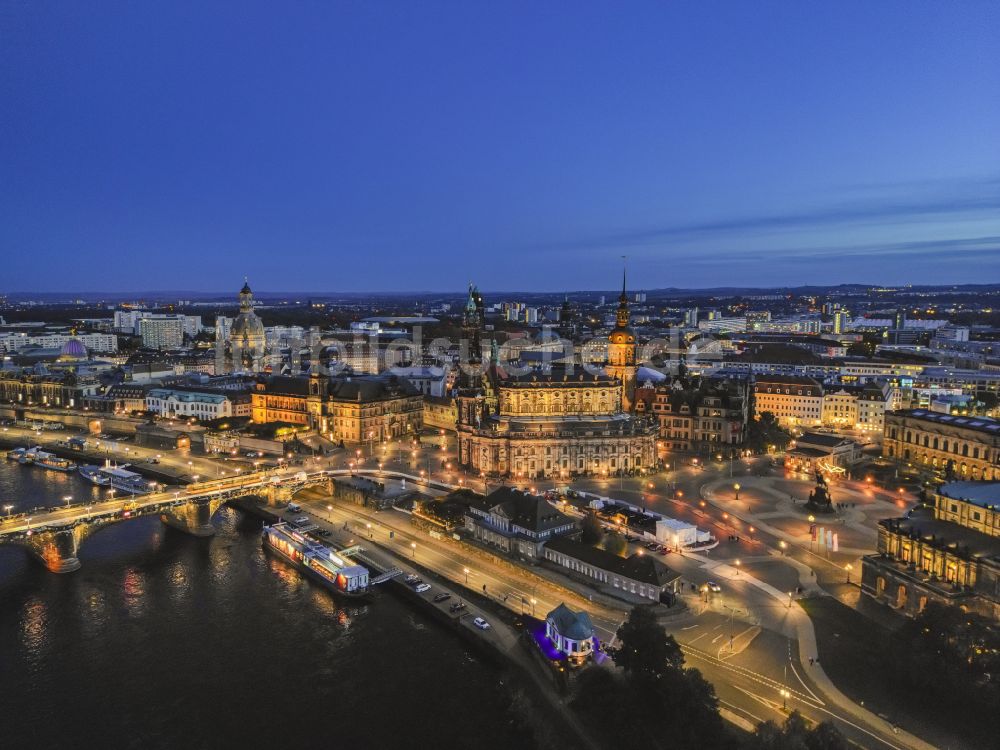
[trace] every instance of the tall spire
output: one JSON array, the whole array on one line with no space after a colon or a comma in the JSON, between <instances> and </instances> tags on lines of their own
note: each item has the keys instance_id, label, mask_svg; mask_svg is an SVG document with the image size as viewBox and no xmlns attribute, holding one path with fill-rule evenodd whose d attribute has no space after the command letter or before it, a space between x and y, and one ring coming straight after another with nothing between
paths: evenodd
<instances>
[{"instance_id":1,"label":"tall spire","mask_svg":"<svg viewBox=\"0 0 1000 750\"><path fill-rule=\"evenodd\" d=\"M619 299L619 304L616 316L616 323L618 328L626 328L629 323L628 298L626 291L626 280L624 264L625 260L625 256L623 254L623 281L622 292Z\"/></svg>"}]
</instances>

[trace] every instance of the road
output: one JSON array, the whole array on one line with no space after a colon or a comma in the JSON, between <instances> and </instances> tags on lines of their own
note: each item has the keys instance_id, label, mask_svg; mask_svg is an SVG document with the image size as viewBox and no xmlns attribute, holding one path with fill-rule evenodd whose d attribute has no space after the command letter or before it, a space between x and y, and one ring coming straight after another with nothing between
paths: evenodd
<instances>
[{"instance_id":1,"label":"road","mask_svg":"<svg viewBox=\"0 0 1000 750\"><path fill-rule=\"evenodd\" d=\"M785 606L749 582L747 575L724 579L723 592L703 602L701 594L684 596L691 612L683 617L667 620L666 626L682 646L689 666L697 667L715 687L723 707L752 724L769 719L780 722L787 716L781 702L816 722L831 720L858 745L875 748L903 748L886 722L868 726L827 701L794 647L792 617L805 617L800 608ZM622 601L615 607L586 597L586 585L571 588L514 566L498 565L479 553L453 541L437 540L410 524L408 515L392 510L377 513L363 507L315 497L301 503L317 517L353 531L353 541L387 548L473 592L484 593L515 612L532 612L541 617L560 603L589 611L600 639L609 642L626 616L629 605ZM686 555L691 575L707 581L712 572L697 569L704 562Z\"/></svg>"},{"instance_id":2,"label":"road","mask_svg":"<svg viewBox=\"0 0 1000 750\"><path fill-rule=\"evenodd\" d=\"M854 718L830 702L798 655L795 616L805 616L784 594L796 583L821 587L842 582L845 559L825 559L795 535L772 534L757 528L751 532L753 513L736 513L729 504L703 491L713 482L760 475L779 477L766 458L730 462L679 461L667 472L652 476L615 479L581 478L573 482L574 488L629 501L709 529L724 542L708 555L669 555L664 561L697 587L710 580L721 583L723 591L704 600L699 592L684 594L691 613L668 621L668 628L683 646L689 665L699 668L715 686L723 706L746 721L783 720L782 700L814 721L833 719L849 738L866 747L904 747L885 722L873 723ZM473 554L454 542L434 540L395 511L374 514L358 506L343 506L311 501L310 510L336 524L349 523L360 540L372 532L368 542L383 545L457 584L487 595L511 609L543 615L561 602L590 612L600 638L610 641L627 612L627 604L610 605L587 594L586 586L570 587L513 566L497 565L481 554ZM320 458L298 460L291 470L337 469L351 471L395 470L467 486L480 491L491 488L483 478L459 475L454 464L454 440L449 436L431 435L416 445L406 442L361 447ZM236 471L232 462L175 451L156 451L114 441L101 441L108 456L123 462L159 455L160 464L180 474L214 479ZM39 433L9 427L7 431L33 444L69 438L69 431ZM526 487L542 490L565 482L536 480ZM787 560L775 556L784 540ZM724 541L734 531L740 541ZM737 560L747 567L741 575ZM858 491L872 488L859 484Z\"/></svg>"}]
</instances>

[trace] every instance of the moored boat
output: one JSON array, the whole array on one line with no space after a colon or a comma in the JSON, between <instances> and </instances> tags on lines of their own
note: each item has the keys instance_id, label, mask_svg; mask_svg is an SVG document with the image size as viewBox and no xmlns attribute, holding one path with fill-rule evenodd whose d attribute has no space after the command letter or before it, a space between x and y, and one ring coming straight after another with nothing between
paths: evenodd
<instances>
[{"instance_id":1,"label":"moored boat","mask_svg":"<svg viewBox=\"0 0 1000 750\"><path fill-rule=\"evenodd\" d=\"M102 475L108 478L110 485L113 489L131 494L148 494L153 490L140 474L127 470L127 464L122 466L101 466L99 470Z\"/></svg>"},{"instance_id":2,"label":"moored boat","mask_svg":"<svg viewBox=\"0 0 1000 750\"><path fill-rule=\"evenodd\" d=\"M39 453L44 453L39 445L35 447L24 449L18 458L18 462L23 465L29 465L33 463Z\"/></svg>"},{"instance_id":3,"label":"moored boat","mask_svg":"<svg viewBox=\"0 0 1000 750\"><path fill-rule=\"evenodd\" d=\"M66 459L51 453L40 451L35 454L34 465L49 469L64 472L72 472L76 467L74 463Z\"/></svg>"},{"instance_id":4,"label":"moored boat","mask_svg":"<svg viewBox=\"0 0 1000 750\"><path fill-rule=\"evenodd\" d=\"M265 547L274 551L307 575L335 593L354 598L362 598L370 595L369 572L365 567L358 565L324 545L309 539L302 533L287 523L281 522L263 528L263 540Z\"/></svg>"},{"instance_id":5,"label":"moored boat","mask_svg":"<svg viewBox=\"0 0 1000 750\"><path fill-rule=\"evenodd\" d=\"M99 486L109 486L111 482L110 478L101 472L101 467L93 465L79 465L77 468L79 474L92 483Z\"/></svg>"}]
</instances>

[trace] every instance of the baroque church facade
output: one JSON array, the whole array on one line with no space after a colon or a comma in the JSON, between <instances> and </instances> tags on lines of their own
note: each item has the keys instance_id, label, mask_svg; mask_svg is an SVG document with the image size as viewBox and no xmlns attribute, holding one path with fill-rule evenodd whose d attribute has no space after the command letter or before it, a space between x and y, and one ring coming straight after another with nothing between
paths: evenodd
<instances>
[{"instance_id":1,"label":"baroque church facade","mask_svg":"<svg viewBox=\"0 0 1000 750\"><path fill-rule=\"evenodd\" d=\"M217 318L215 350L216 357L215 368L216 374L239 372L252 373L259 373L263 371L267 354L266 337L263 323L254 311L253 294L246 280L239 294L239 304L240 312L228 327L224 325Z\"/></svg>"},{"instance_id":2,"label":"baroque church facade","mask_svg":"<svg viewBox=\"0 0 1000 750\"><path fill-rule=\"evenodd\" d=\"M479 382L469 382L458 391L456 427L459 463L469 471L520 479L643 472L655 469L657 426L653 420L629 412L634 395L636 370L636 337L629 325L628 299L623 286L615 326L609 337L607 366L597 373L577 365L553 365L520 374L509 372L500 362L495 344ZM476 353L480 351L479 332L482 325L482 297L472 285L464 317L466 336Z\"/></svg>"}]
</instances>

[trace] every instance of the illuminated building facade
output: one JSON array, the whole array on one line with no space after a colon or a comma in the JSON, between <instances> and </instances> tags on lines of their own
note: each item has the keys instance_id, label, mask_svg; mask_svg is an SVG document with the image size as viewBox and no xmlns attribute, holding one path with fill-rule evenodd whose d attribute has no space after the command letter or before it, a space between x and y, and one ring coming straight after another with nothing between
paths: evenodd
<instances>
[{"instance_id":1,"label":"illuminated building facade","mask_svg":"<svg viewBox=\"0 0 1000 750\"><path fill-rule=\"evenodd\" d=\"M1000 482L957 481L944 484L936 491L928 493L928 501L903 518L885 519L879 523L878 553L862 558L862 592L910 616L921 612L929 602L954 605L1000 621Z\"/></svg>"},{"instance_id":2,"label":"illuminated building facade","mask_svg":"<svg viewBox=\"0 0 1000 750\"><path fill-rule=\"evenodd\" d=\"M622 392L621 397L621 406L624 411L631 411L634 406L637 368L636 359L637 342L635 333L630 326L630 317L625 282L625 277L623 272L623 283L616 316L616 325L608 336L607 365L606 370L608 374L619 381Z\"/></svg>"},{"instance_id":3,"label":"illuminated building facade","mask_svg":"<svg viewBox=\"0 0 1000 750\"><path fill-rule=\"evenodd\" d=\"M284 422L314 429L328 439L348 443L379 442L418 432L422 429L423 396L404 380L391 375L342 377L331 379L314 374L307 377L273 376L260 380L252 394L251 414L254 423Z\"/></svg>"},{"instance_id":4,"label":"illuminated building facade","mask_svg":"<svg viewBox=\"0 0 1000 750\"><path fill-rule=\"evenodd\" d=\"M418 433L423 427L423 395L407 381L394 375L360 376L336 378L330 381L328 397L324 406L325 425L323 429L325 436L332 440L348 443L378 442L396 439L406 435Z\"/></svg>"},{"instance_id":5,"label":"illuminated building facade","mask_svg":"<svg viewBox=\"0 0 1000 750\"><path fill-rule=\"evenodd\" d=\"M764 412L771 412L782 426L817 426L821 424L823 407L823 386L815 379L791 376L767 376L758 378L754 384L754 408L755 418L759 419Z\"/></svg>"},{"instance_id":6,"label":"illuminated building facade","mask_svg":"<svg viewBox=\"0 0 1000 750\"><path fill-rule=\"evenodd\" d=\"M637 389L636 414L651 414L658 422L660 439L668 449L686 451L703 449L712 450L725 447L742 445L746 437L748 402L747 386L739 381L733 380L703 378L698 383L682 384L679 380L672 384L648 385Z\"/></svg>"},{"instance_id":7,"label":"illuminated building facade","mask_svg":"<svg viewBox=\"0 0 1000 750\"><path fill-rule=\"evenodd\" d=\"M267 342L263 323L254 311L253 294L246 280L239 294L240 313L228 326L216 325L216 356L215 375L237 371L258 373L263 371L267 352Z\"/></svg>"},{"instance_id":8,"label":"illuminated building facade","mask_svg":"<svg viewBox=\"0 0 1000 750\"><path fill-rule=\"evenodd\" d=\"M921 409L914 409L888 413L885 418L885 427L883 439L883 455L888 458L912 464L928 471L935 471L960 479L985 480L1000 480L1000 421L991 418L958 416Z\"/></svg>"},{"instance_id":9,"label":"illuminated building facade","mask_svg":"<svg viewBox=\"0 0 1000 750\"><path fill-rule=\"evenodd\" d=\"M484 388L460 390L457 399L458 460L467 470L494 475L524 478L604 474L650 470L655 466L655 445L657 426L653 420L625 413L621 404L622 388L619 379L603 373L574 372L572 367L556 366L523 375L510 375L494 362L483 377Z\"/></svg>"}]
</instances>

